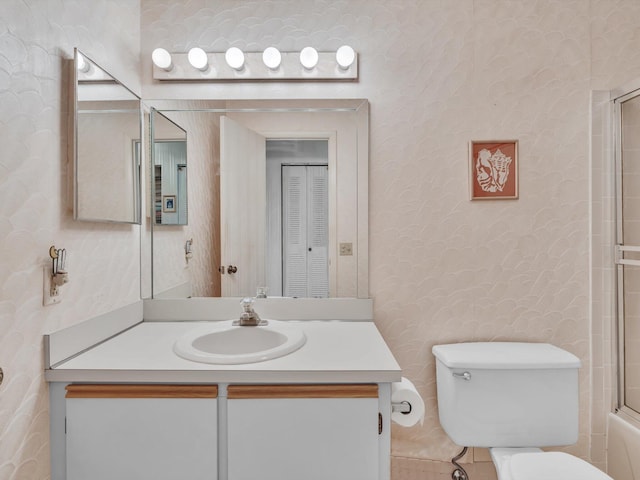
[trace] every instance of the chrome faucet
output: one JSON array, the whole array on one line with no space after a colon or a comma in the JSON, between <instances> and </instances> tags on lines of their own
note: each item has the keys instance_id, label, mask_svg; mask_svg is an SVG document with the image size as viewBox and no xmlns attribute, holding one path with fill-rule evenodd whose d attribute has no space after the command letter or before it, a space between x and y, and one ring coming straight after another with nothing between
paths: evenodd
<instances>
[{"instance_id":1,"label":"chrome faucet","mask_svg":"<svg viewBox=\"0 0 640 480\"><path fill-rule=\"evenodd\" d=\"M254 326L265 325L269 322L263 320L262 321L256 311L253 309L254 299L250 297L245 297L240 302L242 306L243 310L240 316L239 320L233 322L234 325L245 326Z\"/></svg>"}]
</instances>

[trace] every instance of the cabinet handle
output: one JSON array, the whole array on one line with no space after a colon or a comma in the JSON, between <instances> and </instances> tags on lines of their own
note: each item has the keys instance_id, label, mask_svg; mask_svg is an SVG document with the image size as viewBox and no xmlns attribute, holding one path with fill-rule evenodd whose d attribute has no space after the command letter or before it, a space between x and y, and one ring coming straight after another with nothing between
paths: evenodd
<instances>
[{"instance_id":1,"label":"cabinet handle","mask_svg":"<svg viewBox=\"0 0 640 480\"><path fill-rule=\"evenodd\" d=\"M379 435L382 434L383 428L383 418L381 413L379 411L378 416L378 433Z\"/></svg>"},{"instance_id":2,"label":"cabinet handle","mask_svg":"<svg viewBox=\"0 0 640 480\"><path fill-rule=\"evenodd\" d=\"M273 384L275 385L229 385L227 391L227 397L230 399L253 399L296 398L378 398L378 385L374 384L321 384L313 385L307 384L291 385Z\"/></svg>"},{"instance_id":3,"label":"cabinet handle","mask_svg":"<svg viewBox=\"0 0 640 480\"><path fill-rule=\"evenodd\" d=\"M217 398L218 394L218 389L217 385L207 385L141 384L71 384L66 386L66 398Z\"/></svg>"},{"instance_id":4,"label":"cabinet handle","mask_svg":"<svg viewBox=\"0 0 640 480\"><path fill-rule=\"evenodd\" d=\"M230 265L229 267L228 265L227 272L229 274L233 274L237 272L237 267L232 265Z\"/></svg>"}]
</instances>

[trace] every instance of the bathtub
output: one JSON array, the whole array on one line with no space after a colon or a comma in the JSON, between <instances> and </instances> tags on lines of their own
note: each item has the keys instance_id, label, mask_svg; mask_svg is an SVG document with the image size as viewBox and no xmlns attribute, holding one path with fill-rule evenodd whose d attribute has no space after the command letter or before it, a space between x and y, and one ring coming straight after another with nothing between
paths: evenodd
<instances>
[{"instance_id":1,"label":"bathtub","mask_svg":"<svg viewBox=\"0 0 640 480\"><path fill-rule=\"evenodd\" d=\"M610 413L608 417L607 452L607 465L608 474L616 480L640 480L640 429L629 421L618 414Z\"/></svg>"}]
</instances>

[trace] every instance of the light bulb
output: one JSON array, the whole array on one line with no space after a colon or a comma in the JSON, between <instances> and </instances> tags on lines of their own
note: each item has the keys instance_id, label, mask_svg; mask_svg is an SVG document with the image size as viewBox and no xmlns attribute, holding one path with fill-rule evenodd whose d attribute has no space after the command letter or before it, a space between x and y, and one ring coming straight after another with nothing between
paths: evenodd
<instances>
[{"instance_id":1,"label":"light bulb","mask_svg":"<svg viewBox=\"0 0 640 480\"><path fill-rule=\"evenodd\" d=\"M269 47L264 50L262 58L263 58L263 62L269 69L274 70L278 69L281 63L282 57L280 52L277 48L273 47Z\"/></svg>"},{"instance_id":2,"label":"light bulb","mask_svg":"<svg viewBox=\"0 0 640 480\"><path fill-rule=\"evenodd\" d=\"M173 67L171 55L168 51L162 48L156 48L152 53L152 61L157 67L167 71L170 71Z\"/></svg>"},{"instance_id":3,"label":"light bulb","mask_svg":"<svg viewBox=\"0 0 640 480\"><path fill-rule=\"evenodd\" d=\"M300 61L304 68L308 70L315 68L318 62L319 58L318 52L312 47L305 47L300 53Z\"/></svg>"},{"instance_id":4,"label":"light bulb","mask_svg":"<svg viewBox=\"0 0 640 480\"><path fill-rule=\"evenodd\" d=\"M188 56L188 60L191 65L195 68L202 71L206 71L208 67L208 58L206 53L203 49L196 47L189 49Z\"/></svg>"},{"instance_id":5,"label":"light bulb","mask_svg":"<svg viewBox=\"0 0 640 480\"><path fill-rule=\"evenodd\" d=\"M231 47L226 51L225 56L226 63L232 68L236 70L241 70L244 66L245 60L244 53L239 48L235 47Z\"/></svg>"},{"instance_id":6,"label":"light bulb","mask_svg":"<svg viewBox=\"0 0 640 480\"><path fill-rule=\"evenodd\" d=\"M336 53L336 61L341 69L347 69L354 63L355 59L355 52L353 48L347 45L344 45L339 48Z\"/></svg>"}]
</instances>

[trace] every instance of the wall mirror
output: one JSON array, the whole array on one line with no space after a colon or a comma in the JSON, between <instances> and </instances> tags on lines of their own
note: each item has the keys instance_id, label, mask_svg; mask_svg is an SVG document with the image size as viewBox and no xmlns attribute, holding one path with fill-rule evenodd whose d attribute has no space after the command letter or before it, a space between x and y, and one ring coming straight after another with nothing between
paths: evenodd
<instances>
[{"instance_id":1,"label":"wall mirror","mask_svg":"<svg viewBox=\"0 0 640 480\"><path fill-rule=\"evenodd\" d=\"M74 170L74 216L75 220L140 224L141 219L140 198L140 181L142 114L140 98L84 54L75 48L73 66L72 98L73 132L72 151Z\"/></svg>"},{"instance_id":2,"label":"wall mirror","mask_svg":"<svg viewBox=\"0 0 640 480\"><path fill-rule=\"evenodd\" d=\"M160 228L152 222L152 294L154 298L176 298L188 296L255 296L258 292L277 297L368 297L368 101L360 99L334 100L267 100L221 101L151 100L147 102L162 116L185 131L189 154L188 225ZM156 167L154 160L150 177L154 179Z\"/></svg>"},{"instance_id":3,"label":"wall mirror","mask_svg":"<svg viewBox=\"0 0 640 480\"><path fill-rule=\"evenodd\" d=\"M161 113L152 108L150 114L151 161L152 169L151 181L154 213L153 220L156 225L187 225L188 215L187 176L187 134L184 129Z\"/></svg>"}]
</instances>

